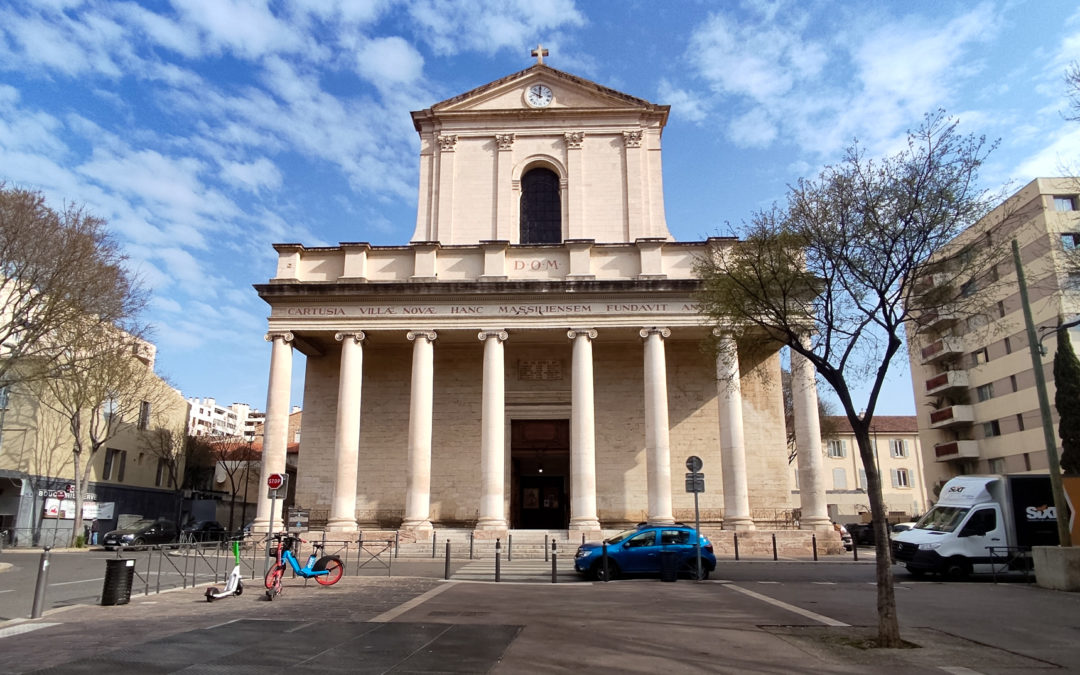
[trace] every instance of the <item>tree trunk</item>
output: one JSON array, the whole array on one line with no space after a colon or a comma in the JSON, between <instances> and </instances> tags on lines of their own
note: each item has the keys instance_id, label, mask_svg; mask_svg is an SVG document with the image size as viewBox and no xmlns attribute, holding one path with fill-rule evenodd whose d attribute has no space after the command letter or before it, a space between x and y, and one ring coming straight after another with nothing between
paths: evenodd
<instances>
[{"instance_id":1,"label":"tree trunk","mask_svg":"<svg viewBox=\"0 0 1080 675\"><path fill-rule=\"evenodd\" d=\"M887 518L882 493L881 479L868 429L854 429L867 481L867 491L871 509L872 525L875 535L875 539L878 628L877 646L884 648L898 648L902 646L894 589L894 581L891 566L891 542L888 536Z\"/></svg>"},{"instance_id":2,"label":"tree trunk","mask_svg":"<svg viewBox=\"0 0 1080 675\"><path fill-rule=\"evenodd\" d=\"M81 451L77 450L73 452L74 481L73 479L74 489L75 515L71 539L71 545L74 546L74 541L76 534L82 527L83 482L80 477L80 467ZM57 517L60 517L59 507Z\"/></svg>"}]
</instances>

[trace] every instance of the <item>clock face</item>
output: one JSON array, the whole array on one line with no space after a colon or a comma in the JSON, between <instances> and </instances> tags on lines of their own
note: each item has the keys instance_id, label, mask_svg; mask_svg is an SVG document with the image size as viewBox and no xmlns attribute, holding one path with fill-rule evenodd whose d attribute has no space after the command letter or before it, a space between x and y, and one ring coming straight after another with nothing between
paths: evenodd
<instances>
[{"instance_id":1,"label":"clock face","mask_svg":"<svg viewBox=\"0 0 1080 675\"><path fill-rule=\"evenodd\" d=\"M534 84L527 89L526 94L526 100L529 105L535 107L546 107L552 102L553 98L552 91L544 85L540 84Z\"/></svg>"}]
</instances>

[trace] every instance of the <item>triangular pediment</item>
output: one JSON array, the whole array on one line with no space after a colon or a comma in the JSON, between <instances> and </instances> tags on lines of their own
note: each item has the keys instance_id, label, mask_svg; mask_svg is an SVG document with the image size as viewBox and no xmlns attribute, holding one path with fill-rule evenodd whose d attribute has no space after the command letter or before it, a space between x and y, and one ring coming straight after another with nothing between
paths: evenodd
<instances>
[{"instance_id":1,"label":"triangular pediment","mask_svg":"<svg viewBox=\"0 0 1080 675\"><path fill-rule=\"evenodd\" d=\"M668 108L609 88L542 64L535 64L529 68L507 76L431 106L432 114L449 113L519 110L534 110L526 103L524 93L527 88L535 84L543 84L553 91L553 100L546 110L617 109L631 110L636 109L654 110Z\"/></svg>"}]
</instances>

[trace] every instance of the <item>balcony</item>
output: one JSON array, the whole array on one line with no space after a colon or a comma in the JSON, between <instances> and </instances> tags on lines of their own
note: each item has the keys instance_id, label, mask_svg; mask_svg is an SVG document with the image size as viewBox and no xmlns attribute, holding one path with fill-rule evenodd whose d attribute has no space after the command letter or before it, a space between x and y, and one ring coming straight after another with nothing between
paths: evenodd
<instances>
[{"instance_id":1,"label":"balcony","mask_svg":"<svg viewBox=\"0 0 1080 675\"><path fill-rule=\"evenodd\" d=\"M979 458L979 451L977 441L969 440L961 440L938 444L934 446L936 461L942 462L959 459Z\"/></svg>"},{"instance_id":2,"label":"balcony","mask_svg":"<svg viewBox=\"0 0 1080 675\"><path fill-rule=\"evenodd\" d=\"M968 372L960 370L951 370L939 374L927 380L925 384L927 395L934 395L946 392L955 389L967 389L969 386Z\"/></svg>"},{"instance_id":3,"label":"balcony","mask_svg":"<svg viewBox=\"0 0 1080 675\"><path fill-rule=\"evenodd\" d=\"M952 337L947 337L936 341L921 349L922 364L926 365L931 364L947 359L961 356L964 352L962 344L958 338Z\"/></svg>"},{"instance_id":4,"label":"balcony","mask_svg":"<svg viewBox=\"0 0 1080 675\"><path fill-rule=\"evenodd\" d=\"M930 424L931 428L938 429L970 425L974 422L974 415L973 406L969 405L954 405L949 407L933 411L930 415Z\"/></svg>"},{"instance_id":5,"label":"balcony","mask_svg":"<svg viewBox=\"0 0 1080 675\"><path fill-rule=\"evenodd\" d=\"M931 329L939 330L948 326L956 322L959 317L957 313L942 309L927 312L919 319L922 324Z\"/></svg>"}]
</instances>

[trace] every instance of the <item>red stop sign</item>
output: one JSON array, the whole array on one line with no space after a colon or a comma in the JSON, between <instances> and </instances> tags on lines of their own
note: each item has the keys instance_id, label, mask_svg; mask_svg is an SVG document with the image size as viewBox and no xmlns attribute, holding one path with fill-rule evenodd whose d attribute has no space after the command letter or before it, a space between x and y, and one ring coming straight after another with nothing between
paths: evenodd
<instances>
[{"instance_id":1,"label":"red stop sign","mask_svg":"<svg viewBox=\"0 0 1080 675\"><path fill-rule=\"evenodd\" d=\"M62 491L57 491L55 494L55 498L62 500L67 497L66 496L66 492Z\"/></svg>"},{"instance_id":2,"label":"red stop sign","mask_svg":"<svg viewBox=\"0 0 1080 675\"><path fill-rule=\"evenodd\" d=\"M281 487L283 483L283 478L281 474L275 473L269 475L267 480L267 484L270 489L277 489Z\"/></svg>"}]
</instances>

